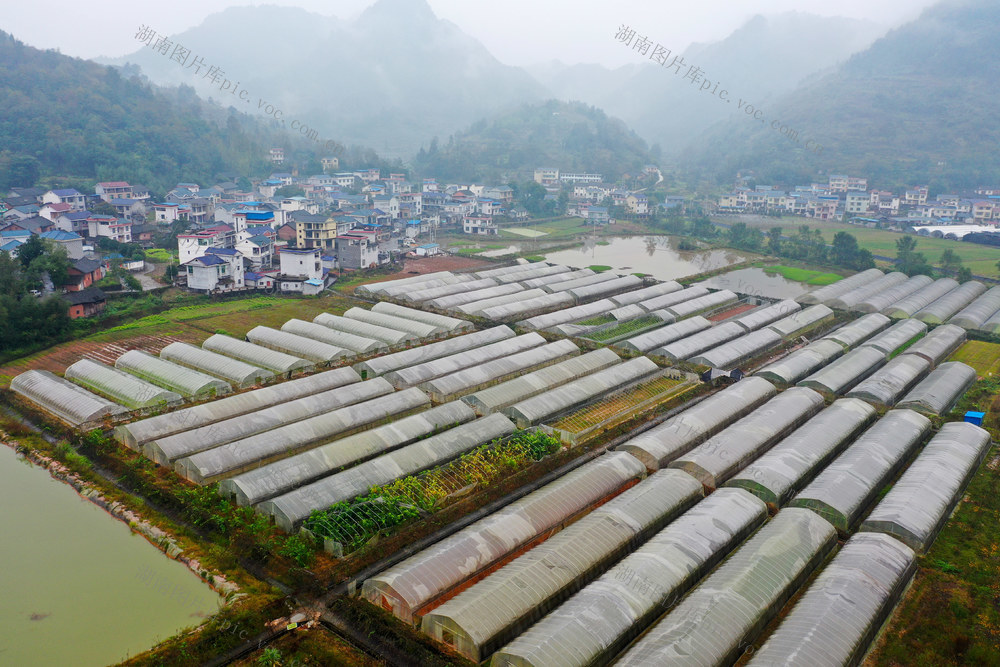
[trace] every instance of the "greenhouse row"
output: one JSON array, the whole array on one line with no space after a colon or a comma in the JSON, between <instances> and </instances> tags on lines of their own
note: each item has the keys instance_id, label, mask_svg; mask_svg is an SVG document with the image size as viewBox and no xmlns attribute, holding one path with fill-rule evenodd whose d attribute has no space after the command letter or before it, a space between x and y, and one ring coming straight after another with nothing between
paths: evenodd
<instances>
[{"instance_id":1,"label":"greenhouse row","mask_svg":"<svg viewBox=\"0 0 1000 667\"><path fill-rule=\"evenodd\" d=\"M520 429L539 423L558 414L580 406L587 402L604 396L631 383L636 382L658 371L657 365L646 357L638 357L585 376L549 390L543 393L521 401L500 411L512 418Z\"/></svg>"},{"instance_id":2,"label":"greenhouse row","mask_svg":"<svg viewBox=\"0 0 1000 667\"><path fill-rule=\"evenodd\" d=\"M416 622L421 610L499 562L542 534L570 522L593 506L615 495L632 482L646 476L645 468L629 454L611 452L584 464L564 475L365 581L362 587L362 596L380 608L386 609L405 622Z\"/></svg>"},{"instance_id":3,"label":"greenhouse row","mask_svg":"<svg viewBox=\"0 0 1000 667\"><path fill-rule=\"evenodd\" d=\"M969 482L981 463L991 445L989 432L972 424L964 422L951 422L943 425L862 524L860 530L885 533L897 538L918 553L926 552L960 500Z\"/></svg>"},{"instance_id":4,"label":"greenhouse row","mask_svg":"<svg viewBox=\"0 0 1000 667\"><path fill-rule=\"evenodd\" d=\"M528 289L539 287L543 287L594 276L601 275L588 268L550 274L546 276L525 279L518 281L522 286Z\"/></svg>"},{"instance_id":5,"label":"greenhouse row","mask_svg":"<svg viewBox=\"0 0 1000 667\"><path fill-rule=\"evenodd\" d=\"M371 377L380 376L393 371L449 356L497 342L515 337L515 332L507 326L499 326L458 336L441 341L377 357L356 364L352 367L362 376Z\"/></svg>"},{"instance_id":6,"label":"greenhouse row","mask_svg":"<svg viewBox=\"0 0 1000 667\"><path fill-rule=\"evenodd\" d=\"M488 277L498 279L502 276L510 276L514 274L521 274L536 269L538 265L531 263L525 263L491 269L475 272L475 277L480 278Z\"/></svg>"},{"instance_id":7,"label":"greenhouse row","mask_svg":"<svg viewBox=\"0 0 1000 667\"><path fill-rule=\"evenodd\" d=\"M308 372L315 369L315 364L294 356L229 336L220 334L215 334L202 343L203 349L253 365L286 376L299 372Z\"/></svg>"},{"instance_id":8,"label":"greenhouse row","mask_svg":"<svg viewBox=\"0 0 1000 667\"><path fill-rule=\"evenodd\" d=\"M292 355L312 362L319 367L327 366L350 355L351 351L313 339L264 326L257 326L247 332L246 337L248 341L256 345Z\"/></svg>"},{"instance_id":9,"label":"greenhouse row","mask_svg":"<svg viewBox=\"0 0 1000 667\"><path fill-rule=\"evenodd\" d=\"M429 276L425 279L413 284L406 284L401 281L388 281L396 284L380 283L372 286L374 296L384 296L392 298L396 298L408 292L416 287L425 288L439 287L451 284L466 282L474 278L465 274L448 274L450 275L437 277Z\"/></svg>"},{"instance_id":10,"label":"greenhouse row","mask_svg":"<svg viewBox=\"0 0 1000 667\"><path fill-rule=\"evenodd\" d=\"M429 324L398 316L357 307L352 307L344 313L344 318L411 334L420 339L444 336L449 330L443 326Z\"/></svg>"},{"instance_id":11,"label":"greenhouse row","mask_svg":"<svg viewBox=\"0 0 1000 667\"><path fill-rule=\"evenodd\" d=\"M826 339L820 339L798 349L757 371L756 375L772 382L789 385L794 384L801 380L817 369L823 367L844 354L844 348L840 343Z\"/></svg>"},{"instance_id":12,"label":"greenhouse row","mask_svg":"<svg viewBox=\"0 0 1000 667\"><path fill-rule=\"evenodd\" d=\"M232 391L228 383L206 374L159 358L138 350L130 350L121 355L115 362L115 368L129 373L146 381L177 393L186 398L195 397L204 398L224 395Z\"/></svg>"},{"instance_id":13,"label":"greenhouse row","mask_svg":"<svg viewBox=\"0 0 1000 667\"><path fill-rule=\"evenodd\" d=\"M724 322L708 329L653 350L651 354L662 356L675 361L680 361L689 359L700 353L719 346L744 335L746 331L743 327L735 322Z\"/></svg>"},{"instance_id":14,"label":"greenhouse row","mask_svg":"<svg viewBox=\"0 0 1000 667\"><path fill-rule=\"evenodd\" d=\"M542 393L560 385L620 363L621 359L609 348L601 348L591 352L557 363L463 397L462 400L473 408L479 416L499 411L514 404Z\"/></svg>"},{"instance_id":15,"label":"greenhouse row","mask_svg":"<svg viewBox=\"0 0 1000 667\"><path fill-rule=\"evenodd\" d=\"M818 304L792 314L768 326L768 328L774 331L787 340L795 337L822 324L833 320L835 313L826 305Z\"/></svg>"},{"instance_id":16,"label":"greenhouse row","mask_svg":"<svg viewBox=\"0 0 1000 667\"><path fill-rule=\"evenodd\" d=\"M257 507L259 511L272 517L279 528L292 533L314 512L365 494L372 488L444 463L478 446L514 432L514 425L502 415L494 414L458 426L376 457L370 460L260 503ZM406 390L395 395L401 396L419 390Z\"/></svg>"},{"instance_id":17,"label":"greenhouse row","mask_svg":"<svg viewBox=\"0 0 1000 667\"><path fill-rule=\"evenodd\" d=\"M454 647L459 653L479 663L625 555L632 544L644 541L702 498L701 486L681 471L661 470L611 500L423 616L420 629L436 640Z\"/></svg>"},{"instance_id":18,"label":"greenhouse row","mask_svg":"<svg viewBox=\"0 0 1000 667\"><path fill-rule=\"evenodd\" d=\"M504 305L522 300L532 299L552 295L539 288L525 290L519 289L490 295L486 297L457 306L453 311L478 317L485 309ZM572 303L572 298L567 295L562 299L564 303ZM498 292L501 288L496 288Z\"/></svg>"},{"instance_id":19,"label":"greenhouse row","mask_svg":"<svg viewBox=\"0 0 1000 667\"><path fill-rule=\"evenodd\" d=\"M683 289L662 294L647 298L635 303L648 312L664 309L681 303L687 301L708 296L711 292L706 288L698 286ZM612 298L620 303L623 297L631 293L627 293ZM639 292L643 290L637 290L634 292ZM622 303L621 305L630 305Z\"/></svg>"},{"instance_id":20,"label":"greenhouse row","mask_svg":"<svg viewBox=\"0 0 1000 667\"><path fill-rule=\"evenodd\" d=\"M607 299L602 299L592 303L568 308L537 316L516 323L520 326L530 330L542 330L549 329L558 325L577 321L608 312L616 307L614 303Z\"/></svg>"},{"instance_id":21,"label":"greenhouse row","mask_svg":"<svg viewBox=\"0 0 1000 667\"><path fill-rule=\"evenodd\" d=\"M41 370L30 370L19 374L11 380L9 389L65 422L77 428L89 427L107 418L125 414L129 412L128 408L101 397L47 371Z\"/></svg>"},{"instance_id":22,"label":"greenhouse row","mask_svg":"<svg viewBox=\"0 0 1000 667\"><path fill-rule=\"evenodd\" d=\"M562 265L548 265L541 263L534 263L525 270L511 273L494 276L489 276L501 283L517 282L523 280L549 276L562 273L566 273L572 271L569 267Z\"/></svg>"},{"instance_id":23,"label":"greenhouse row","mask_svg":"<svg viewBox=\"0 0 1000 667\"><path fill-rule=\"evenodd\" d=\"M142 446L143 453L159 465L168 465L180 458L233 441L307 419L347 405L392 393L394 388L382 378L351 384L275 404L269 407L210 423L146 441Z\"/></svg>"},{"instance_id":24,"label":"greenhouse row","mask_svg":"<svg viewBox=\"0 0 1000 667\"><path fill-rule=\"evenodd\" d=\"M940 365L898 402L897 407L910 409L930 415L944 415L953 408L961 397L975 382L977 375L974 369L962 362L947 362Z\"/></svg>"},{"instance_id":25,"label":"greenhouse row","mask_svg":"<svg viewBox=\"0 0 1000 667\"><path fill-rule=\"evenodd\" d=\"M860 347L849 352L800 381L798 385L837 395L845 393L880 368L886 364L886 355L879 349L872 347Z\"/></svg>"},{"instance_id":26,"label":"greenhouse row","mask_svg":"<svg viewBox=\"0 0 1000 667\"><path fill-rule=\"evenodd\" d=\"M434 326L440 327L449 332L471 331L473 327L472 323L465 320L398 305L393 303L385 302L380 302L372 306L371 311L412 320Z\"/></svg>"},{"instance_id":27,"label":"greenhouse row","mask_svg":"<svg viewBox=\"0 0 1000 667\"><path fill-rule=\"evenodd\" d=\"M849 445L876 417L875 408L855 398L842 398L834 402L727 481L724 486L745 489L759 498L774 510L779 509L820 470Z\"/></svg>"},{"instance_id":28,"label":"greenhouse row","mask_svg":"<svg viewBox=\"0 0 1000 667\"><path fill-rule=\"evenodd\" d=\"M90 359L83 358L68 367L64 374L65 379L73 381L87 389L104 396L132 410L178 405L184 398L179 394L148 382L133 375Z\"/></svg>"},{"instance_id":29,"label":"greenhouse row","mask_svg":"<svg viewBox=\"0 0 1000 667\"><path fill-rule=\"evenodd\" d=\"M855 305L854 310L866 313L874 313L881 312L900 301L929 286L935 281L926 275L917 275L910 278L906 281L871 296Z\"/></svg>"},{"instance_id":30,"label":"greenhouse row","mask_svg":"<svg viewBox=\"0 0 1000 667\"><path fill-rule=\"evenodd\" d=\"M986 333L996 335L1000 335L1000 312L997 312L986 321L980 330Z\"/></svg>"},{"instance_id":31,"label":"greenhouse row","mask_svg":"<svg viewBox=\"0 0 1000 667\"><path fill-rule=\"evenodd\" d=\"M981 330L986 322L995 315L1000 314L1000 286L995 286L977 298L950 319L949 323L967 330Z\"/></svg>"},{"instance_id":32,"label":"greenhouse row","mask_svg":"<svg viewBox=\"0 0 1000 667\"><path fill-rule=\"evenodd\" d=\"M497 286L499 283L491 278L483 278L469 281L436 287L421 288L416 284L413 290L402 294L397 298L415 303L421 303L443 297Z\"/></svg>"},{"instance_id":33,"label":"greenhouse row","mask_svg":"<svg viewBox=\"0 0 1000 667\"><path fill-rule=\"evenodd\" d=\"M799 303L807 305L826 303L831 300L839 297L860 286L868 284L884 275L882 271L875 269L869 269L848 277L806 293L796 298Z\"/></svg>"},{"instance_id":34,"label":"greenhouse row","mask_svg":"<svg viewBox=\"0 0 1000 667\"><path fill-rule=\"evenodd\" d=\"M712 292L703 296L676 303L663 309L674 316L677 321L694 315L704 314L729 304L735 304L739 299L736 294L728 290L721 290L716 292Z\"/></svg>"},{"instance_id":35,"label":"greenhouse row","mask_svg":"<svg viewBox=\"0 0 1000 667\"><path fill-rule=\"evenodd\" d=\"M545 284L540 286L545 291L551 293L566 291L599 284L609 281L617 279L619 276L611 271L598 273L592 272L587 276L576 276L569 280ZM530 287L526 283L525 287Z\"/></svg>"},{"instance_id":36,"label":"greenhouse row","mask_svg":"<svg viewBox=\"0 0 1000 667\"><path fill-rule=\"evenodd\" d=\"M840 310L855 310L858 304L872 296L906 282L909 278L901 272L892 272L854 288L838 297L824 301L825 305Z\"/></svg>"},{"instance_id":37,"label":"greenhouse row","mask_svg":"<svg viewBox=\"0 0 1000 667\"><path fill-rule=\"evenodd\" d=\"M809 389L794 387L781 393L693 449L669 463L669 467L683 470L698 480L709 490L714 490L736 473L767 450L775 443L801 426L824 407L824 401L821 395Z\"/></svg>"},{"instance_id":38,"label":"greenhouse row","mask_svg":"<svg viewBox=\"0 0 1000 667\"><path fill-rule=\"evenodd\" d=\"M631 554L496 653L490 663L494 667L582 667L598 664L606 664L699 580L767 519L767 510L759 500L739 489L720 489L688 510Z\"/></svg>"},{"instance_id":39,"label":"greenhouse row","mask_svg":"<svg viewBox=\"0 0 1000 667\"><path fill-rule=\"evenodd\" d=\"M679 414L617 446L616 450L630 453L643 463L649 470L656 470L667 466L670 462L746 415L776 395L777 391L771 383L759 377L748 377L696 403Z\"/></svg>"},{"instance_id":40,"label":"greenhouse row","mask_svg":"<svg viewBox=\"0 0 1000 667\"><path fill-rule=\"evenodd\" d=\"M297 319L292 319L285 322L281 327L281 331L315 340L325 344L346 350L356 354L361 353L373 353L388 350L388 345L383 341L333 329L314 322L309 322Z\"/></svg>"},{"instance_id":41,"label":"greenhouse row","mask_svg":"<svg viewBox=\"0 0 1000 667\"><path fill-rule=\"evenodd\" d=\"M133 449L138 450L149 441L169 436L187 430L262 410L273 406L359 382L362 378L351 368L339 368L283 383L279 385L261 388L208 403L183 409L167 414L153 417L116 427L115 436L118 441Z\"/></svg>"},{"instance_id":42,"label":"greenhouse row","mask_svg":"<svg viewBox=\"0 0 1000 667\"><path fill-rule=\"evenodd\" d=\"M460 274L455 274L445 271L423 274L401 279L366 284L358 287L354 290L360 293L377 294L396 287L405 286L410 289L414 289L414 285L422 285L429 282L435 282L443 284L454 284L472 280L475 276Z\"/></svg>"},{"instance_id":43,"label":"greenhouse row","mask_svg":"<svg viewBox=\"0 0 1000 667\"><path fill-rule=\"evenodd\" d=\"M197 484L206 484L302 451L381 423L385 420L405 416L428 405L427 398L418 391L407 390L379 396L358 402L265 432L258 433L176 460L175 470L182 476Z\"/></svg>"},{"instance_id":44,"label":"greenhouse row","mask_svg":"<svg viewBox=\"0 0 1000 667\"><path fill-rule=\"evenodd\" d=\"M516 283L494 286L492 287L485 287L465 292L461 292L434 298L423 303L427 306L442 310L455 310L461 306L488 298L522 292L524 288Z\"/></svg>"},{"instance_id":45,"label":"greenhouse row","mask_svg":"<svg viewBox=\"0 0 1000 667\"><path fill-rule=\"evenodd\" d=\"M731 320L745 327L746 331L754 331L784 318L801 310L802 306L793 300L790 299L759 307Z\"/></svg>"},{"instance_id":46,"label":"greenhouse row","mask_svg":"<svg viewBox=\"0 0 1000 667\"><path fill-rule=\"evenodd\" d=\"M275 380L274 372L210 350L181 342L173 342L160 351L160 358L203 372L228 382L238 389L243 389Z\"/></svg>"},{"instance_id":47,"label":"greenhouse row","mask_svg":"<svg viewBox=\"0 0 1000 667\"><path fill-rule=\"evenodd\" d=\"M713 323L701 316L696 316L645 332L617 343L613 346L626 350L642 353L646 353L656 348L665 346L671 343L701 332L711 327Z\"/></svg>"},{"instance_id":48,"label":"greenhouse row","mask_svg":"<svg viewBox=\"0 0 1000 667\"><path fill-rule=\"evenodd\" d=\"M649 631L634 643L615 665L707 665L732 664L797 590L820 565L836 544L836 531L828 522L808 510L784 509L754 535Z\"/></svg>"},{"instance_id":49,"label":"greenhouse row","mask_svg":"<svg viewBox=\"0 0 1000 667\"><path fill-rule=\"evenodd\" d=\"M232 498L240 505L252 505L308 484L367 458L385 453L456 425L472 421L476 416L472 409L460 401L454 401L330 443L268 464L221 481L219 490L221 495Z\"/></svg>"},{"instance_id":50,"label":"greenhouse row","mask_svg":"<svg viewBox=\"0 0 1000 667\"><path fill-rule=\"evenodd\" d=\"M792 500L789 507L808 508L826 519L845 534L852 532L881 490L904 465L930 431L931 423L927 418L912 411L896 409L890 411L865 432Z\"/></svg>"},{"instance_id":51,"label":"greenhouse row","mask_svg":"<svg viewBox=\"0 0 1000 667\"><path fill-rule=\"evenodd\" d=\"M904 346L912 340L926 333L928 328L926 324L913 318L898 321L887 329L862 343L860 347L872 347L879 350L887 357L891 355L898 349Z\"/></svg>"},{"instance_id":52,"label":"greenhouse row","mask_svg":"<svg viewBox=\"0 0 1000 667\"><path fill-rule=\"evenodd\" d=\"M378 341L390 346L398 346L411 341L420 340L418 335L403 331L328 313L321 313L314 318L313 322L331 329Z\"/></svg>"},{"instance_id":53,"label":"greenhouse row","mask_svg":"<svg viewBox=\"0 0 1000 667\"><path fill-rule=\"evenodd\" d=\"M867 401L875 405L891 407L897 403L899 399L930 371L931 363L920 355L904 354L894 358L881 368L853 388L845 395Z\"/></svg>"},{"instance_id":54,"label":"greenhouse row","mask_svg":"<svg viewBox=\"0 0 1000 667\"><path fill-rule=\"evenodd\" d=\"M616 295L608 298L619 307L636 304L658 297L668 294L681 291L683 287L677 282L672 280Z\"/></svg>"},{"instance_id":55,"label":"greenhouse row","mask_svg":"<svg viewBox=\"0 0 1000 667\"><path fill-rule=\"evenodd\" d=\"M902 299L888 304L880 310L886 315L894 319L903 319L912 317L922 309L957 288L959 284L956 280L949 278L942 278L933 282Z\"/></svg>"},{"instance_id":56,"label":"greenhouse row","mask_svg":"<svg viewBox=\"0 0 1000 667\"><path fill-rule=\"evenodd\" d=\"M782 336L769 328L751 332L733 340L713 348L689 359L692 363L706 365L715 368L730 369L743 362L758 356L767 350L778 345L782 342Z\"/></svg>"},{"instance_id":57,"label":"greenhouse row","mask_svg":"<svg viewBox=\"0 0 1000 667\"><path fill-rule=\"evenodd\" d=\"M557 308L569 306L575 303L573 296L565 291L551 294L545 294L500 305L496 305L479 311L478 315L489 320L506 322L535 316Z\"/></svg>"},{"instance_id":58,"label":"greenhouse row","mask_svg":"<svg viewBox=\"0 0 1000 667\"><path fill-rule=\"evenodd\" d=\"M954 325L948 324L938 326L927 335L905 350L902 354L915 354L927 359L932 365L936 365L946 360L966 341L966 333L964 329Z\"/></svg>"},{"instance_id":59,"label":"greenhouse row","mask_svg":"<svg viewBox=\"0 0 1000 667\"><path fill-rule=\"evenodd\" d=\"M980 282L973 280L962 284L961 286L936 300L916 313L913 317L929 324L941 324L945 322L986 292L986 287Z\"/></svg>"},{"instance_id":60,"label":"greenhouse row","mask_svg":"<svg viewBox=\"0 0 1000 667\"><path fill-rule=\"evenodd\" d=\"M862 342L883 331L892 324L891 319L883 314L875 313L866 315L842 325L822 338L838 342L844 349L850 349Z\"/></svg>"},{"instance_id":61,"label":"greenhouse row","mask_svg":"<svg viewBox=\"0 0 1000 667\"><path fill-rule=\"evenodd\" d=\"M487 362L546 344L546 340L540 334L532 332L467 350L414 365L387 372L382 376L398 389L415 386L433 379Z\"/></svg>"},{"instance_id":62,"label":"greenhouse row","mask_svg":"<svg viewBox=\"0 0 1000 667\"><path fill-rule=\"evenodd\" d=\"M748 664L752 667L765 667L807 665L814 667L841 667L845 665L860 665L871 644L887 620L915 571L916 563L913 551L899 542L883 535L861 533L852 537L824 569Z\"/></svg>"},{"instance_id":63,"label":"greenhouse row","mask_svg":"<svg viewBox=\"0 0 1000 667\"><path fill-rule=\"evenodd\" d=\"M643 284L643 280L637 276L629 274L606 281L598 283L570 288L565 291L571 295L577 304L585 302L596 297L604 297L634 289Z\"/></svg>"},{"instance_id":64,"label":"greenhouse row","mask_svg":"<svg viewBox=\"0 0 1000 667\"><path fill-rule=\"evenodd\" d=\"M527 372L558 363L579 354L580 350L573 342L563 339L499 358L430 380L419 385L431 398L436 403L443 403L460 397L471 392L498 384Z\"/></svg>"}]
</instances>

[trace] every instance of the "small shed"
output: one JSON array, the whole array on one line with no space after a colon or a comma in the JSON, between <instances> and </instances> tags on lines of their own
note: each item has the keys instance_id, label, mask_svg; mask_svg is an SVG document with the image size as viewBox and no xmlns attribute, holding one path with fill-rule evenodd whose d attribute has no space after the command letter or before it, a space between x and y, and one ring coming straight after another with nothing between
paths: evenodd
<instances>
[{"instance_id":1,"label":"small shed","mask_svg":"<svg viewBox=\"0 0 1000 667\"><path fill-rule=\"evenodd\" d=\"M978 426L982 426L983 421L985 416L985 412L967 411L964 416L964 421L972 424Z\"/></svg>"},{"instance_id":2,"label":"small shed","mask_svg":"<svg viewBox=\"0 0 1000 667\"><path fill-rule=\"evenodd\" d=\"M440 245L435 243L418 245L415 251L418 256L432 256L438 254L440 251Z\"/></svg>"}]
</instances>

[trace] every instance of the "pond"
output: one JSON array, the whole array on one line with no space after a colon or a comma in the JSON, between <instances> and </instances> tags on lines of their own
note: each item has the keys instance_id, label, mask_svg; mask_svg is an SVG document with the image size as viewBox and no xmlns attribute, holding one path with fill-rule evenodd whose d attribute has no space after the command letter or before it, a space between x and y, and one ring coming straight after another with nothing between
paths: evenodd
<instances>
[{"instance_id":1,"label":"pond","mask_svg":"<svg viewBox=\"0 0 1000 667\"><path fill-rule=\"evenodd\" d=\"M606 265L618 272L648 274L662 280L670 280L705 272L754 259L755 255L729 249L719 249L683 251L677 249L678 238L666 236L603 237L598 243L588 239L581 247L553 252L542 252L548 262L565 264L577 267L586 267L592 265Z\"/></svg>"},{"instance_id":2,"label":"pond","mask_svg":"<svg viewBox=\"0 0 1000 667\"><path fill-rule=\"evenodd\" d=\"M792 299L810 290L812 286L799 282L789 280L777 274L766 274L762 268L750 267L724 273L695 284L714 289L729 289L735 292L779 299Z\"/></svg>"},{"instance_id":3,"label":"pond","mask_svg":"<svg viewBox=\"0 0 1000 667\"><path fill-rule=\"evenodd\" d=\"M107 665L144 651L186 627L194 626L218 610L221 598L182 564L165 557L159 550L96 505L80 497L72 487L51 477L47 471L24 462L7 446L0 443L0 536L0 665Z\"/></svg>"}]
</instances>

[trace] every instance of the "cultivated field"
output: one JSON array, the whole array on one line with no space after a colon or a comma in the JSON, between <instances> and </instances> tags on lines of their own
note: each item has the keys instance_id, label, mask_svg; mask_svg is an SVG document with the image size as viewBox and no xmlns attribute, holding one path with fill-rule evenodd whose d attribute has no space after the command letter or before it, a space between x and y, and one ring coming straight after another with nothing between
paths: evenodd
<instances>
[{"instance_id":1,"label":"cultivated field","mask_svg":"<svg viewBox=\"0 0 1000 667\"><path fill-rule=\"evenodd\" d=\"M1000 344L978 341L968 341L958 350L954 353L950 360L962 362L974 368L979 376L984 377L1000 372Z\"/></svg>"}]
</instances>

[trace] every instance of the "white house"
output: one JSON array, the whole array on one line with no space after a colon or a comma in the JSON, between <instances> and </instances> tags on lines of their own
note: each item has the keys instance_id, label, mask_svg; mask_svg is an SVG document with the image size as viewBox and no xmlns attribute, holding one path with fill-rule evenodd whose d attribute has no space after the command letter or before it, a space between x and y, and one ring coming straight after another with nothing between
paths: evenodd
<instances>
[{"instance_id":1,"label":"white house","mask_svg":"<svg viewBox=\"0 0 1000 667\"><path fill-rule=\"evenodd\" d=\"M132 222L128 220L102 215L91 215L88 219L88 236L92 238L99 237L105 237L110 238L121 243L128 243L132 242Z\"/></svg>"},{"instance_id":2,"label":"white house","mask_svg":"<svg viewBox=\"0 0 1000 667\"><path fill-rule=\"evenodd\" d=\"M187 285L189 289L212 291L227 291L244 288L245 276L242 254L234 249L210 248L202 255L182 264L187 275Z\"/></svg>"},{"instance_id":3,"label":"white house","mask_svg":"<svg viewBox=\"0 0 1000 667\"><path fill-rule=\"evenodd\" d=\"M305 294L317 294L322 291L325 285L323 272L321 248L306 248L284 247L279 250L280 270L277 282L280 290L287 292L301 292Z\"/></svg>"},{"instance_id":4,"label":"white house","mask_svg":"<svg viewBox=\"0 0 1000 667\"><path fill-rule=\"evenodd\" d=\"M73 211L81 211L86 208L85 201L85 196L81 193L74 189L57 189L48 191L42 195L42 204L53 203L59 203L68 204Z\"/></svg>"},{"instance_id":5,"label":"white house","mask_svg":"<svg viewBox=\"0 0 1000 667\"><path fill-rule=\"evenodd\" d=\"M488 235L497 235L499 231L497 224L487 217L483 216L466 216L463 220L463 232L467 234Z\"/></svg>"}]
</instances>

